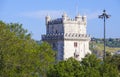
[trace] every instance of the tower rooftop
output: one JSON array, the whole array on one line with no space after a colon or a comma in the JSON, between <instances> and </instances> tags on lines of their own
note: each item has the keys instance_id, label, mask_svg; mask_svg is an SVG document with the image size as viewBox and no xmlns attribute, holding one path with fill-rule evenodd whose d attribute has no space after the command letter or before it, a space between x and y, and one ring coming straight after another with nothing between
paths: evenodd
<instances>
[{"instance_id":1,"label":"tower rooftop","mask_svg":"<svg viewBox=\"0 0 120 77\"><path fill-rule=\"evenodd\" d=\"M47 24L57 24L68 23L66 22L71 23L76 23L81 22L82 23L86 23L86 22L85 18L86 20L86 16L82 16L79 14L74 18L69 18L66 13L64 13L61 18L53 19L52 20L50 16L45 17L50 19L48 20Z\"/></svg>"}]
</instances>

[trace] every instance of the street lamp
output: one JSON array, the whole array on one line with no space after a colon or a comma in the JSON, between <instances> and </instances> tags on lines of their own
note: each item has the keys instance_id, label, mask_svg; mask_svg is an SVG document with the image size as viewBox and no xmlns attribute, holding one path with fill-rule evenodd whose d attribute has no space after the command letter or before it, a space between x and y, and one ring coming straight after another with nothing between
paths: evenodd
<instances>
[{"instance_id":1,"label":"street lamp","mask_svg":"<svg viewBox=\"0 0 120 77\"><path fill-rule=\"evenodd\" d=\"M111 15L106 14L106 10L103 10L103 11L102 15L99 15L99 19L100 18L104 20L104 47L103 56L103 60L105 60L106 54L106 47L105 49L106 43L106 31L105 20L109 18L110 18Z\"/></svg>"}]
</instances>

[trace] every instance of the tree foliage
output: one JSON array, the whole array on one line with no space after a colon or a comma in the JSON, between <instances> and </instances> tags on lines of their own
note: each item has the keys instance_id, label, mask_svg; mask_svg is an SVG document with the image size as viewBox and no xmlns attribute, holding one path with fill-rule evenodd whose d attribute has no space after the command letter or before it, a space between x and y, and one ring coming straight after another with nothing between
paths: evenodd
<instances>
[{"instance_id":1,"label":"tree foliage","mask_svg":"<svg viewBox=\"0 0 120 77\"><path fill-rule=\"evenodd\" d=\"M117 66L117 68L119 71L120 73L120 54L116 54L118 55L113 55L110 61L110 63L111 63L116 66Z\"/></svg>"},{"instance_id":2,"label":"tree foliage","mask_svg":"<svg viewBox=\"0 0 120 77\"><path fill-rule=\"evenodd\" d=\"M46 75L46 73L47 67L54 63L54 56L55 54L51 47L46 43L44 42L40 44L37 44L32 38L31 40L31 36L28 32L27 34L27 30L23 29L21 24L14 23L8 24L6 24L1 21L0 22L0 76L3 77L36 77L41 76L45 77Z\"/></svg>"},{"instance_id":3,"label":"tree foliage","mask_svg":"<svg viewBox=\"0 0 120 77\"><path fill-rule=\"evenodd\" d=\"M49 77L73 77L78 76L82 73L78 72L83 69L81 67L79 64L79 62L72 58L71 58L66 61L62 61L57 64L54 65L50 67L50 68L47 75Z\"/></svg>"},{"instance_id":4,"label":"tree foliage","mask_svg":"<svg viewBox=\"0 0 120 77\"><path fill-rule=\"evenodd\" d=\"M76 59L71 58L65 61L61 61L58 63L49 68L47 75L49 77L118 77L119 75L118 71L115 65L114 65L110 63L104 62L96 57L95 55L87 55L81 62L74 60Z\"/></svg>"}]
</instances>

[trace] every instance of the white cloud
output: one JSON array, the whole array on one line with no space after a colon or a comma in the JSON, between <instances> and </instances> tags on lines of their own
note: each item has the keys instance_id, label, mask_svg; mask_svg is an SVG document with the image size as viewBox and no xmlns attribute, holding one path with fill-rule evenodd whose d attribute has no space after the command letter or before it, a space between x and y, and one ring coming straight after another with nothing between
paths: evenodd
<instances>
[{"instance_id":1,"label":"white cloud","mask_svg":"<svg viewBox=\"0 0 120 77\"><path fill-rule=\"evenodd\" d=\"M46 15L47 16L48 15L52 17L53 18L57 18L61 17L61 15L65 12L61 10L40 10L40 11L26 12L21 13L20 16L28 17L31 18L44 19ZM98 18L98 15L102 14L101 13L101 11L92 11L85 9L84 10L82 9L80 13L81 13L87 16L88 20L92 20ZM67 11L69 15L70 12Z\"/></svg>"},{"instance_id":2,"label":"white cloud","mask_svg":"<svg viewBox=\"0 0 120 77\"><path fill-rule=\"evenodd\" d=\"M63 14L63 11L59 10L41 10L41 11L27 12L21 13L21 15L26 17L35 18L41 19L45 18L45 16L49 15L54 18L59 17Z\"/></svg>"},{"instance_id":3,"label":"white cloud","mask_svg":"<svg viewBox=\"0 0 120 77\"><path fill-rule=\"evenodd\" d=\"M91 12L87 13L87 17L89 21L90 20L98 18L98 15L100 15L101 11L94 11L96 12Z\"/></svg>"}]
</instances>

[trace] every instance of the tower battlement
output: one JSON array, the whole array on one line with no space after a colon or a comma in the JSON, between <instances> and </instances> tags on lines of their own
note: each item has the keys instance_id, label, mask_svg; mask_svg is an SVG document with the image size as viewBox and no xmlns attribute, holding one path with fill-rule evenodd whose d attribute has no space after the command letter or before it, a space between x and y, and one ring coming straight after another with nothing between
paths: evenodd
<instances>
[{"instance_id":1,"label":"tower battlement","mask_svg":"<svg viewBox=\"0 0 120 77\"><path fill-rule=\"evenodd\" d=\"M86 16L77 15L74 19L68 17L67 14L63 14L62 17L62 18L53 19L52 20L50 16L46 16L46 33L50 34L51 33L73 33L86 34L86 30L87 20Z\"/></svg>"},{"instance_id":2,"label":"tower battlement","mask_svg":"<svg viewBox=\"0 0 120 77\"><path fill-rule=\"evenodd\" d=\"M66 15L68 14L63 14L61 18L53 19L52 20L50 16L46 16L46 24L50 24L48 25L52 24L50 25L55 24L69 23L77 24L78 23L82 23L86 24L86 20L87 22L86 17L87 16L80 16L80 14L79 14L73 19L74 18L70 18Z\"/></svg>"}]
</instances>

